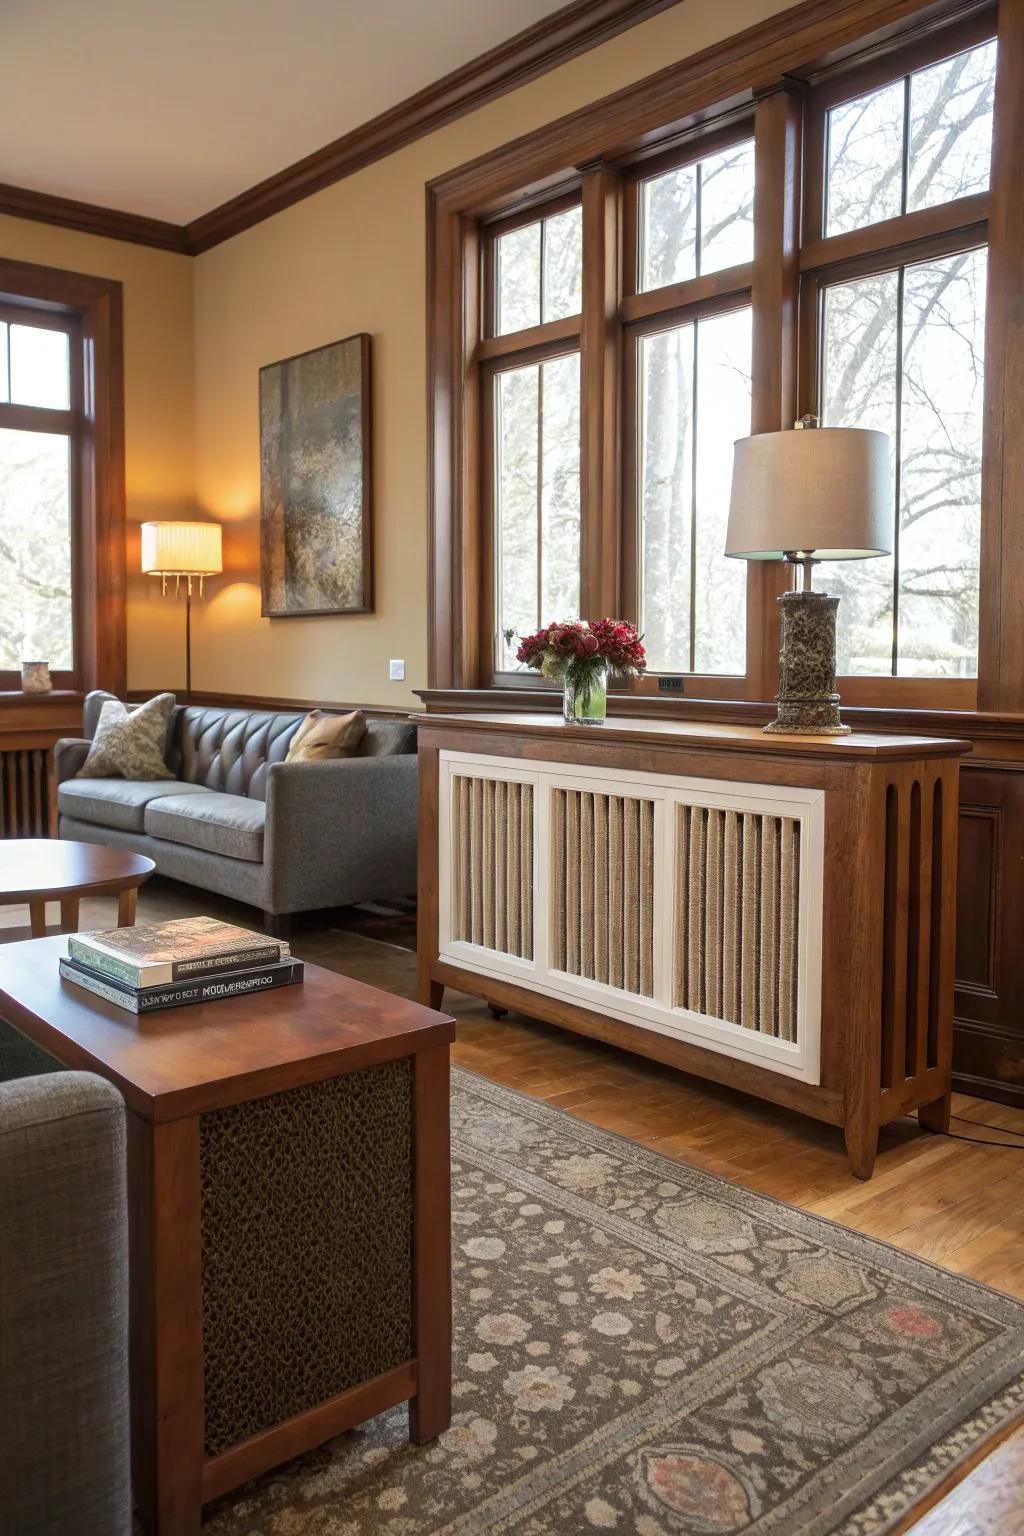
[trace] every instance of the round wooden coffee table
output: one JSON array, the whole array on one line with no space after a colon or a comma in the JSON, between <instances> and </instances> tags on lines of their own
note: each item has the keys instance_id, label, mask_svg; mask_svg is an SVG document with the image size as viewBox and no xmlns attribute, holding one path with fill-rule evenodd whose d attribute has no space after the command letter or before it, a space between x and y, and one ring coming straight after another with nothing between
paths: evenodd
<instances>
[{"instance_id":1,"label":"round wooden coffee table","mask_svg":"<svg viewBox=\"0 0 1024 1536\"><path fill-rule=\"evenodd\" d=\"M46 931L46 901L60 901L62 932L77 932L80 900L83 896L118 895L118 926L130 926L135 924L138 887L155 871L153 860L126 850L74 841L51 839L13 839L0 841L0 905L29 903L32 937L42 937Z\"/></svg>"}]
</instances>

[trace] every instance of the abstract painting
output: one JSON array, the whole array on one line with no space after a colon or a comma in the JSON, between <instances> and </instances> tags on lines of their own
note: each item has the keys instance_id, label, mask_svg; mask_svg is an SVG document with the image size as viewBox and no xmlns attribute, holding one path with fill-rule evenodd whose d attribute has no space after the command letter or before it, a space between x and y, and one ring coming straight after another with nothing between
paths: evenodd
<instances>
[{"instance_id":1,"label":"abstract painting","mask_svg":"<svg viewBox=\"0 0 1024 1536\"><path fill-rule=\"evenodd\" d=\"M262 614L271 617L371 612L373 603L372 591L370 381L370 336L363 333L268 365L260 370L261 548Z\"/></svg>"}]
</instances>

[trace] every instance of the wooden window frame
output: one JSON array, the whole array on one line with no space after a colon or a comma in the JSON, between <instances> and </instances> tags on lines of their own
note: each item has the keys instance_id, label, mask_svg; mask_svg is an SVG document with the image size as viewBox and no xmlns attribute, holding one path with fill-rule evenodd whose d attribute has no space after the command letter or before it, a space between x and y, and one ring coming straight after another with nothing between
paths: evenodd
<instances>
[{"instance_id":1,"label":"wooden window frame","mask_svg":"<svg viewBox=\"0 0 1024 1536\"><path fill-rule=\"evenodd\" d=\"M502 672L497 665L497 590L498 562L494 448L494 401L496 377L502 372L543 363L581 352L582 312L501 335L494 334L497 309L496 271L497 243L502 235L582 206L582 193L578 184L542 201L531 203L481 227L479 244L481 308L476 356L480 424L479 473L479 504L482 583L479 610L481 668L488 687L545 686L537 673Z\"/></svg>"},{"instance_id":2,"label":"wooden window frame","mask_svg":"<svg viewBox=\"0 0 1024 1536\"><path fill-rule=\"evenodd\" d=\"M61 423L51 429L69 432L72 442L72 603L75 670L53 675L56 690L82 693L96 687L124 694L126 681L125 521L123 316L120 282L0 258L0 313L33 313L44 326L49 318L71 338L71 406L68 412L48 412L40 408L0 407L0 424L18 425L18 411L31 411L37 431L46 416ZM29 704L47 697L21 693L20 673L0 672L0 694L8 700Z\"/></svg>"},{"instance_id":3,"label":"wooden window frame","mask_svg":"<svg viewBox=\"0 0 1024 1536\"><path fill-rule=\"evenodd\" d=\"M634 624L640 623L642 604L642 532L641 479L638 458L639 430L639 340L667 329L752 306L755 262L743 263L656 288L640 291L641 224L640 196L643 183L700 162L727 149L752 140L755 151L755 188L757 175L756 107L730 114L724 124L716 122L689 135L682 144L627 165L622 174L624 206L623 292L618 313L621 330L622 375L621 448L622 478L619 613ZM712 674L695 671L652 671L619 686L634 694L656 694L663 689L662 679L679 679L671 691L686 691L708 698L748 697L751 672L756 668L763 615L763 588L757 581L746 580L746 657L744 671L736 674Z\"/></svg>"},{"instance_id":4,"label":"wooden window frame","mask_svg":"<svg viewBox=\"0 0 1024 1536\"><path fill-rule=\"evenodd\" d=\"M77 658L81 625L80 603L76 600L82 561L80 516L82 455L81 437L84 405L84 380L82 363L81 324L78 314L46 311L0 301L0 322L56 331L67 336L69 361L69 403L67 408L52 408L0 402L0 429L67 435L69 442L69 482L72 656ZM77 668L51 670L51 679L55 689L74 690L77 684ZM9 693L21 690L21 669L0 670L0 692Z\"/></svg>"},{"instance_id":5,"label":"wooden window frame","mask_svg":"<svg viewBox=\"0 0 1024 1536\"><path fill-rule=\"evenodd\" d=\"M862 92L866 79L896 79L993 35L995 6L980 2L969 15L953 0L813 0L642 82L441 177L428 187L428 333L431 418L430 683L437 689L522 688L532 681L516 674L493 680L482 666L480 633L488 547L481 525L480 370L491 358L480 355L479 247L486 221L522 210L524 219L582 177L584 288L580 335L582 379L582 612L603 614L622 607L629 571L623 548L624 438L626 330L657 314L662 294L637 294L632 258L636 218L629 187L666 167L708 154L715 134L747 137L735 120L753 115L757 170L754 263L749 279L754 329L753 432L789 427L808 394L806 347L797 318L836 261L872 258L878 247L914 260L951 236L977 245L982 228L990 235L982 533L982 629L976 699L965 680L878 678L843 681L844 702L900 714L915 709L1024 708L1024 618L1009 597L1024 579L1024 544L1014 532L1015 509L1024 501L1024 449L1003 426L1003 400L1010 383L1024 377L1024 331L1014 265L1024 236L1024 214L1014 190L1024 172L1024 18L1001 6L991 192L899 217L900 230L882 224L824 240L807 215L806 181L815 177L814 114ZM709 708L771 699L776 690L778 643L777 597L790 584L783 564L755 564L748 568L748 665L745 679L682 677L687 709L706 696ZM660 678L643 679L638 691L661 692ZM670 695L648 701L671 712Z\"/></svg>"},{"instance_id":6,"label":"wooden window frame","mask_svg":"<svg viewBox=\"0 0 1024 1536\"><path fill-rule=\"evenodd\" d=\"M833 108L993 39L996 35L996 15L987 8L884 56L826 80L808 94L805 121L804 240L800 252L799 345L799 413L819 415L821 321L823 296L829 287L862 277L896 271L908 265L988 246L989 192L974 194L830 236L822 234L826 189L825 164L828 112ZM896 675L839 675L836 683L843 700L851 705L973 711L978 705L978 678L903 677Z\"/></svg>"}]
</instances>

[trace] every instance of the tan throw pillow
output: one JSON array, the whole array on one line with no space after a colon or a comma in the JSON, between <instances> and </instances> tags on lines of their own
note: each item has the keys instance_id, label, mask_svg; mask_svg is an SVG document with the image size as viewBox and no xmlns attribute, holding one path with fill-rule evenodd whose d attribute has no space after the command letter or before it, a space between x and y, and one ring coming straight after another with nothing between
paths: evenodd
<instances>
[{"instance_id":1,"label":"tan throw pillow","mask_svg":"<svg viewBox=\"0 0 1024 1536\"><path fill-rule=\"evenodd\" d=\"M353 756L366 730L366 722L363 713L357 710L345 715L332 715L316 709L304 718L290 744L285 762L306 762L336 759Z\"/></svg>"},{"instance_id":2,"label":"tan throw pillow","mask_svg":"<svg viewBox=\"0 0 1024 1536\"><path fill-rule=\"evenodd\" d=\"M175 778L164 760L168 724L176 702L173 693L162 693L131 711L119 700L107 700L102 706L89 754L77 777L88 778L121 777L130 780L162 780Z\"/></svg>"}]
</instances>

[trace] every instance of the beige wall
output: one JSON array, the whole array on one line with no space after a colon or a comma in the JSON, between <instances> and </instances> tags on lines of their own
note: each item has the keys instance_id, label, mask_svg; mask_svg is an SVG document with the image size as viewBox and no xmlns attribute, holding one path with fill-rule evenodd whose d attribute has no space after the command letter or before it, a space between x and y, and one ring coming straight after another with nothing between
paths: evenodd
<instances>
[{"instance_id":1,"label":"beige wall","mask_svg":"<svg viewBox=\"0 0 1024 1536\"><path fill-rule=\"evenodd\" d=\"M120 280L124 286L126 423L126 482L129 525L128 680L130 688L166 681L175 687L184 676L180 615L160 599L156 584L137 575L138 540L132 526L150 517L175 516L194 507L195 479L193 320L193 265L190 258L0 215L0 256Z\"/></svg>"},{"instance_id":2,"label":"beige wall","mask_svg":"<svg viewBox=\"0 0 1024 1536\"><path fill-rule=\"evenodd\" d=\"M194 619L193 684L199 690L307 699L410 704L413 688L426 685L427 436L425 324L425 184L444 172L785 9L788 0L681 0L674 8L195 259L0 216L0 255L119 279L124 283L128 510L131 523L201 511L224 522L226 574L214 580ZM374 336L375 614L367 616L269 621L261 618L258 577L258 369L267 362L361 331ZM171 599L161 599L157 583L137 576L138 538L129 538L128 665L131 688L180 687L183 681L182 615ZM386 680L391 657L406 660L406 683Z\"/></svg>"},{"instance_id":3,"label":"beige wall","mask_svg":"<svg viewBox=\"0 0 1024 1536\"><path fill-rule=\"evenodd\" d=\"M425 324L425 184L437 175L784 9L786 0L683 0L671 10L200 256L195 263L197 490L200 506L223 521L234 572L217 582L197 623L195 687L298 698L403 704L414 702L411 688L426 685L427 442ZM363 330L373 334L376 504L376 613L329 619L261 620L258 583L257 532L259 494L257 376L262 364ZM406 684L387 681L388 659L406 660Z\"/></svg>"}]
</instances>

